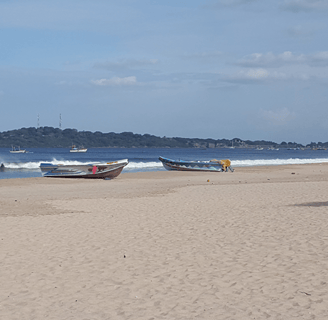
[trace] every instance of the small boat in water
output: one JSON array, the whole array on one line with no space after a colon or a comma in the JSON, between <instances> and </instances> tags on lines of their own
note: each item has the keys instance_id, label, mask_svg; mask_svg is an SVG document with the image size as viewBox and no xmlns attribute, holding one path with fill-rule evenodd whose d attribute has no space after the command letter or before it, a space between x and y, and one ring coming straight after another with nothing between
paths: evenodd
<instances>
[{"instance_id":1,"label":"small boat in water","mask_svg":"<svg viewBox=\"0 0 328 320\"><path fill-rule=\"evenodd\" d=\"M228 160L218 160L214 159L209 161L194 161L176 160L168 159L163 157L159 157L159 159L162 163L165 169L169 170L188 171L195 171L218 172L225 172L229 170L232 172L234 171L231 165L231 161L227 159Z\"/></svg>"},{"instance_id":2,"label":"small boat in water","mask_svg":"<svg viewBox=\"0 0 328 320\"><path fill-rule=\"evenodd\" d=\"M77 152L75 153L80 152L87 152L87 148L84 148L83 146L79 148L78 148L74 145L72 145L70 151L71 152Z\"/></svg>"},{"instance_id":3,"label":"small boat in water","mask_svg":"<svg viewBox=\"0 0 328 320\"><path fill-rule=\"evenodd\" d=\"M26 153L28 152L24 149L20 149L19 145L18 147L16 147L12 146L12 150L10 150L10 153Z\"/></svg>"},{"instance_id":4,"label":"small boat in water","mask_svg":"<svg viewBox=\"0 0 328 320\"><path fill-rule=\"evenodd\" d=\"M82 164L80 165L66 165L60 164L56 165L49 163L41 163L40 166L41 172L44 177L76 178L101 179L112 179L116 177L121 173L123 169L128 163L128 159L124 159L106 163Z\"/></svg>"}]
</instances>

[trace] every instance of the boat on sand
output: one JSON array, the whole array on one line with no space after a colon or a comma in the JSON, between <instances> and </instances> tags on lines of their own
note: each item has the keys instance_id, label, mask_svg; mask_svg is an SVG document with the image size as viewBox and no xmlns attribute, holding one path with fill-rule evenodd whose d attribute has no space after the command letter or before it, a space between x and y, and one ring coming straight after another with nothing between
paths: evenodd
<instances>
[{"instance_id":1,"label":"boat on sand","mask_svg":"<svg viewBox=\"0 0 328 320\"><path fill-rule=\"evenodd\" d=\"M82 165L67 165L59 164L55 165L50 163L41 163L40 166L41 172L44 177L65 178L76 178L99 179L112 179L116 177L121 173L123 169L128 163L128 159L124 159L105 163L81 164Z\"/></svg>"},{"instance_id":2,"label":"boat on sand","mask_svg":"<svg viewBox=\"0 0 328 320\"><path fill-rule=\"evenodd\" d=\"M219 160L215 159L208 161L204 161L198 160L200 161L178 160L174 160L162 157L159 157L159 159L162 163L165 169L169 170L188 171L194 171L217 172L227 172L229 169L232 173L234 171L231 165L231 161L227 159L225 160Z\"/></svg>"}]
</instances>

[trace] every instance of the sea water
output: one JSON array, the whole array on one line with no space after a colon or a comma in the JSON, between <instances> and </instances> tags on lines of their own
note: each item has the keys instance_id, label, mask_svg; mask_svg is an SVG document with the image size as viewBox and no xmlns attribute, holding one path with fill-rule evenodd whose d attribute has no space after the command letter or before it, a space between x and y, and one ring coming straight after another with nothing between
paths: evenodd
<instances>
[{"instance_id":1,"label":"sea water","mask_svg":"<svg viewBox=\"0 0 328 320\"><path fill-rule=\"evenodd\" d=\"M41 177L40 163L45 162L55 164L87 164L99 162L109 162L122 159L128 159L129 163L122 172L122 174L129 172L161 171L165 170L158 158L160 156L177 160L193 160L230 159L234 168L249 166L322 163L328 162L328 150L311 150L307 149L303 150L297 149L262 150L235 148L210 148L206 149L190 148L89 148L86 153L73 153L69 152L69 148L27 148L28 153L16 154L9 153L10 148L0 148L0 164L4 164L4 169L0 169L0 179Z\"/></svg>"}]
</instances>

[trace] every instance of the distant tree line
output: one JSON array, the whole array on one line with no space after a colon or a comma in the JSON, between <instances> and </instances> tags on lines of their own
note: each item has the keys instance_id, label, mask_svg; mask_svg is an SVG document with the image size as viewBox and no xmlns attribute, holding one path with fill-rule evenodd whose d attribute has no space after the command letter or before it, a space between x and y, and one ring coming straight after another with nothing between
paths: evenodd
<instances>
[{"instance_id":1,"label":"distant tree line","mask_svg":"<svg viewBox=\"0 0 328 320\"><path fill-rule=\"evenodd\" d=\"M94 132L86 131L79 131L75 129L62 129L50 127L30 127L7 131L0 133L0 147L4 147L19 146L23 148L36 148L40 147L44 148L48 147L51 148L58 147L67 148L73 145L89 148L95 147L121 147L129 148L133 147L170 148L210 148L235 147L254 148L258 147L291 148L297 148L306 147L310 148L319 147L328 147L328 142L322 143L317 143L313 142L306 146L293 142L283 142L279 144L269 141L260 140L254 141L246 140L242 140L238 138L230 139L200 139L198 138L160 137L148 134L135 134L131 132L113 133L115 132L103 133L98 131Z\"/></svg>"}]
</instances>

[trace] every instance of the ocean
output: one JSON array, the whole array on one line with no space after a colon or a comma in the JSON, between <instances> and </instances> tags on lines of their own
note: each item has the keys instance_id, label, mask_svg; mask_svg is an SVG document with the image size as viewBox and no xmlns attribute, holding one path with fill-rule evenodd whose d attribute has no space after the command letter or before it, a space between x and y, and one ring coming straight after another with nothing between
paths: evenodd
<instances>
[{"instance_id":1,"label":"ocean","mask_svg":"<svg viewBox=\"0 0 328 320\"><path fill-rule=\"evenodd\" d=\"M129 172L166 171L157 157L161 156L172 159L193 160L230 159L234 168L249 166L298 164L324 163L328 161L328 150L309 150L289 149L269 150L265 149L261 150L236 148L205 149L187 148L91 148L85 153L70 153L68 148L27 148L28 153L18 154L10 154L10 148L0 148L0 164L4 164L4 169L0 169L0 179L41 177L40 163L45 162L56 164L80 164L98 162L108 162L121 159L128 159L129 163L124 169L121 174Z\"/></svg>"}]
</instances>

